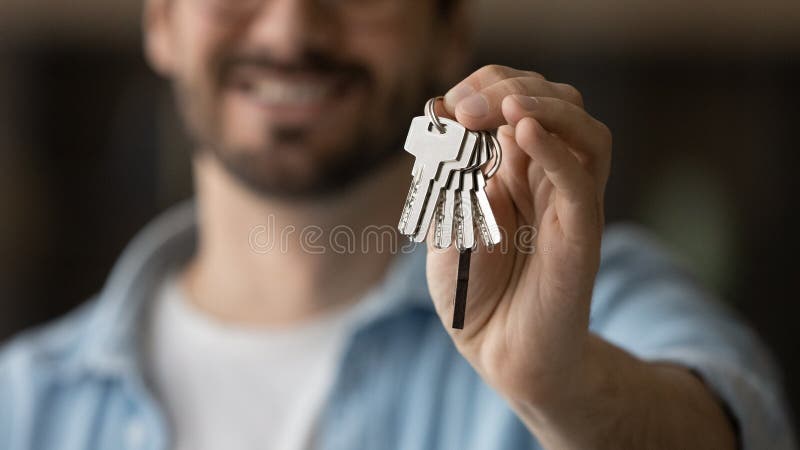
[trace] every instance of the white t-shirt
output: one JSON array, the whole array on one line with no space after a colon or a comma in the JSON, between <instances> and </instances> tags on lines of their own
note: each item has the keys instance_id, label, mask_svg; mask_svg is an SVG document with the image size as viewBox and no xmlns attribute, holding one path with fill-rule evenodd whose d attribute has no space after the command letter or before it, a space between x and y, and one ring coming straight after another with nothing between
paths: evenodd
<instances>
[{"instance_id":1,"label":"white t-shirt","mask_svg":"<svg viewBox=\"0 0 800 450\"><path fill-rule=\"evenodd\" d=\"M165 409L171 425L172 448L178 450L297 450L307 448L312 441L316 422L331 388L346 341L358 321L377 312L383 307L374 292L356 304L287 328L248 328L222 323L192 306L174 275L167 278L157 293L149 318L145 349L146 361L151 382Z\"/></svg>"}]
</instances>

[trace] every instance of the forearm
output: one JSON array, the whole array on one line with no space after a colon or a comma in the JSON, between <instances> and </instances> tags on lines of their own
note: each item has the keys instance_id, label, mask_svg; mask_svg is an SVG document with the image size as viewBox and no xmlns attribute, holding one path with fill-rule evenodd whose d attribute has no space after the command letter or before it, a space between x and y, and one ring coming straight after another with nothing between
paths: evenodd
<instances>
[{"instance_id":1,"label":"forearm","mask_svg":"<svg viewBox=\"0 0 800 450\"><path fill-rule=\"evenodd\" d=\"M584 368L576 379L563 387L566 392L536 399L512 400L512 406L523 421L547 449L736 449L734 430L722 408L703 382L685 368L669 364L644 362L594 335L590 335L587 342Z\"/></svg>"}]
</instances>

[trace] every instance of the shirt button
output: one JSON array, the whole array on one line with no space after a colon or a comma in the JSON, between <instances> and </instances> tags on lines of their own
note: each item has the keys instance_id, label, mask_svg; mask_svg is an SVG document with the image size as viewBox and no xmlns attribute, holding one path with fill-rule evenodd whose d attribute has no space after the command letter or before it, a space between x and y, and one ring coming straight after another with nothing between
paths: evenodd
<instances>
[{"instance_id":1,"label":"shirt button","mask_svg":"<svg viewBox=\"0 0 800 450\"><path fill-rule=\"evenodd\" d=\"M129 448L134 449L142 448L145 442L146 436L146 431L144 425L140 419L133 419L128 423L125 431L126 435L125 437Z\"/></svg>"}]
</instances>

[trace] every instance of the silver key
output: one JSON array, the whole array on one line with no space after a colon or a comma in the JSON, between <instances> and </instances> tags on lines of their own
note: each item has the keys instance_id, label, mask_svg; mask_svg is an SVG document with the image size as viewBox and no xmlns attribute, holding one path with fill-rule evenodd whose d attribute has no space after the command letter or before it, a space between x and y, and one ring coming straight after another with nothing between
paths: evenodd
<instances>
[{"instance_id":1,"label":"silver key","mask_svg":"<svg viewBox=\"0 0 800 450\"><path fill-rule=\"evenodd\" d=\"M415 156L415 161L412 171L412 181L398 226L401 233L405 235L415 235L420 226L421 219L427 208L432 215L440 191L432 188L433 181L437 178L443 162L456 160L461 153L465 138L471 134L462 126L456 122L445 119L440 119L445 125L445 133L440 133L425 116L413 118L404 147L406 151Z\"/></svg>"},{"instance_id":2,"label":"silver key","mask_svg":"<svg viewBox=\"0 0 800 450\"><path fill-rule=\"evenodd\" d=\"M458 206L461 222L456 224L456 246L461 251L470 250L476 247L475 231L476 227L486 245L493 245L500 242L500 233L487 200L485 204L489 217L484 211L485 190L486 181L481 168L491 159L490 144L490 135L486 132L479 132L479 147L476 151L471 165L472 171L461 173L461 185L457 192ZM477 195L478 191L483 200L479 199Z\"/></svg>"},{"instance_id":3,"label":"silver key","mask_svg":"<svg viewBox=\"0 0 800 450\"><path fill-rule=\"evenodd\" d=\"M453 172L444 190L437 214L437 221L435 224L435 236L434 245L438 248L443 249L452 245L453 234L454 218L456 203L456 192L460 187L461 176L459 172Z\"/></svg>"},{"instance_id":4,"label":"silver key","mask_svg":"<svg viewBox=\"0 0 800 450\"><path fill-rule=\"evenodd\" d=\"M465 137L462 149L457 160L444 162L441 166L438 176L433 181L431 189L431 193L436 192L436 199L438 203L438 197L444 189L449 179L463 169L469 166L478 147L479 141L479 134L469 131ZM426 211L420 218L419 228L412 238L416 242L421 242L425 241L433 215L433 211ZM429 202L430 206L436 206L435 202ZM448 119L439 119L444 122Z\"/></svg>"},{"instance_id":5,"label":"silver key","mask_svg":"<svg viewBox=\"0 0 800 450\"><path fill-rule=\"evenodd\" d=\"M438 248L446 248L452 245L453 240L452 236L455 212L455 204L457 193L461 187L461 177L454 172L443 189L443 200L441 197L435 215L436 221L434 227L435 232L434 245ZM472 132L476 134L476 147L470 160L468 167L471 171L487 163L490 157L489 151L485 140L482 133Z\"/></svg>"},{"instance_id":6,"label":"silver key","mask_svg":"<svg viewBox=\"0 0 800 450\"><path fill-rule=\"evenodd\" d=\"M442 232L442 226L441 228L444 212L442 207L444 196L440 194L434 213L434 244L437 248L441 248L436 244L440 241L440 237Z\"/></svg>"},{"instance_id":7,"label":"silver key","mask_svg":"<svg viewBox=\"0 0 800 450\"><path fill-rule=\"evenodd\" d=\"M452 245L453 240L452 236L455 211L455 203L457 192L461 186L461 176L458 176L462 169L470 168L471 170L478 166L485 164L489 158L489 153L485 142L482 138L482 134L470 131L475 135L475 146L467 165L461 164L459 170L452 172L443 188L443 194L435 215L436 221L434 227L435 232L434 245L438 248L446 248Z\"/></svg>"},{"instance_id":8,"label":"silver key","mask_svg":"<svg viewBox=\"0 0 800 450\"><path fill-rule=\"evenodd\" d=\"M475 218L475 223L484 244L488 247L499 244L502 240L500 231L485 192L486 182L484 174L481 170L477 170L472 173L474 181L472 194L473 206L473 214Z\"/></svg>"},{"instance_id":9,"label":"silver key","mask_svg":"<svg viewBox=\"0 0 800 450\"><path fill-rule=\"evenodd\" d=\"M475 171L475 181L473 193L474 204L473 205L473 212L476 217L476 226L479 230L483 240L484 244L488 247L499 244L502 240L501 234L486 194L485 189L487 184L485 175L483 170ZM500 145L496 138L485 130L482 134L482 140L487 151L485 155L487 159L484 163L488 162L488 158L493 158L498 165L502 157ZM496 166L489 170L493 174L497 167Z\"/></svg>"}]
</instances>

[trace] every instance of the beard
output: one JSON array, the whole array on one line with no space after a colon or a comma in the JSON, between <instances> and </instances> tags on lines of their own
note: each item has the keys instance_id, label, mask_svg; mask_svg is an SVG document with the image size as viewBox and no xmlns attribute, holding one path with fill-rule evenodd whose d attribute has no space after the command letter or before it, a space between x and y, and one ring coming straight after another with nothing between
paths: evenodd
<instances>
[{"instance_id":1,"label":"beard","mask_svg":"<svg viewBox=\"0 0 800 450\"><path fill-rule=\"evenodd\" d=\"M362 88L380 109L361 116L342 142L322 142L322 151L314 151L312 131L305 127L271 124L266 127L270 144L262 148L238 146L225 142L222 117L214 114L213 90L204 90L196 83L178 83L177 90L179 104L197 152L210 153L230 175L250 191L264 198L303 199L316 199L337 194L380 172L383 166L400 159L405 131L413 112L436 89L430 79L415 80L403 77L398 85L377 90L375 80L367 67L348 61L339 61L324 53L308 52L297 60L289 63L278 61L263 53L250 54L244 53L222 59L214 66L218 67L213 85L222 86L235 69L248 67L288 74L297 73L310 73L322 76L330 75L342 78L350 85Z\"/></svg>"},{"instance_id":2,"label":"beard","mask_svg":"<svg viewBox=\"0 0 800 450\"><path fill-rule=\"evenodd\" d=\"M218 145L202 147L207 149L228 173L251 191L263 197L275 197L287 199L313 199L337 194L355 185L360 181L379 172L384 165L400 158L404 137L399 132L391 138L384 137L382 143L371 137L366 133L362 133L348 146L331 152L334 156L325 160L319 159L313 161L301 171L276 167L276 158L268 151L239 151ZM278 145L291 145L302 140L303 130L281 127L275 127L272 132L274 142ZM262 168L272 166L266 170Z\"/></svg>"}]
</instances>

